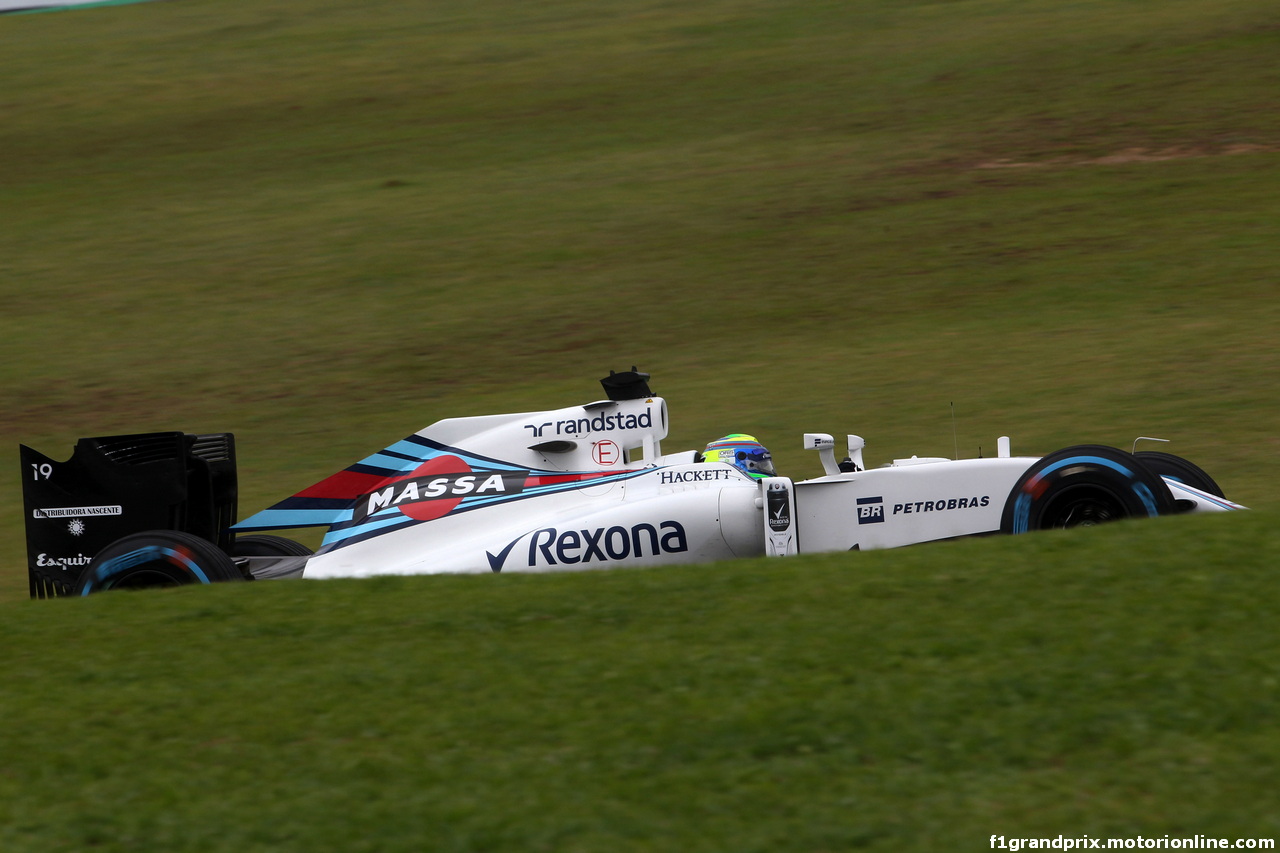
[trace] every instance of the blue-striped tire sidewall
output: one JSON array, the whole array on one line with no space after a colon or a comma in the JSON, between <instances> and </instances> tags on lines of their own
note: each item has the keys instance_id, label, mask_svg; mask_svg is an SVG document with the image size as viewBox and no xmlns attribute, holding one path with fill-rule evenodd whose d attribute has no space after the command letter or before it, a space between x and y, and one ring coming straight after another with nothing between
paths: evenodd
<instances>
[{"instance_id":1,"label":"blue-striped tire sidewall","mask_svg":"<svg viewBox=\"0 0 1280 853\"><path fill-rule=\"evenodd\" d=\"M198 537L179 531L144 531L124 537L103 549L82 572L73 594L82 596L112 589L122 585L172 585L199 584L243 580L243 576L230 558L213 544ZM164 581L153 584L137 584L142 575Z\"/></svg>"},{"instance_id":2,"label":"blue-striped tire sidewall","mask_svg":"<svg viewBox=\"0 0 1280 853\"><path fill-rule=\"evenodd\" d=\"M1002 532L1018 534L1041 528L1040 520L1056 499L1068 488L1092 487L1106 493L1122 505L1127 517L1153 517L1171 512L1173 508L1172 497L1163 481L1131 454L1115 448L1099 445L1081 445L1063 449L1042 458L1023 475L1010 492L1002 518Z\"/></svg>"}]
</instances>

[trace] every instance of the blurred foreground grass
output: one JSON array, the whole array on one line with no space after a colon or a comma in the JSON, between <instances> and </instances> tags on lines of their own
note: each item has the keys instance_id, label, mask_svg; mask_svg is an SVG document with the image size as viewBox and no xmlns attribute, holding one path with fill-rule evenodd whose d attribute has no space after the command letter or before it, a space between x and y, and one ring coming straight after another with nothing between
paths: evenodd
<instances>
[{"instance_id":1,"label":"blurred foreground grass","mask_svg":"<svg viewBox=\"0 0 1280 853\"><path fill-rule=\"evenodd\" d=\"M265 582L3 605L0 633L5 725L0 735L0 841L5 851L116 850L841 850L987 849L988 836L1273 837L1280 833L1276 808L1280 655L1273 623L1280 544L1272 512L1124 523L1094 530L965 541L900 550L649 570L554 575Z\"/></svg>"}]
</instances>

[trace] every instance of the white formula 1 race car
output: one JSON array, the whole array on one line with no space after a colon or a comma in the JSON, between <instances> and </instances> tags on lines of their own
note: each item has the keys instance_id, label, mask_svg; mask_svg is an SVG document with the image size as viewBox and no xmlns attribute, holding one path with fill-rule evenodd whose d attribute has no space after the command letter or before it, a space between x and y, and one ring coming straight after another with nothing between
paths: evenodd
<instances>
[{"instance_id":1,"label":"white formula 1 race car","mask_svg":"<svg viewBox=\"0 0 1280 853\"><path fill-rule=\"evenodd\" d=\"M572 570L705 562L729 558L886 548L966 536L1090 525L1123 518L1239 509L1199 467L1171 454L1081 444L1041 457L1014 457L1002 436L996 457L958 460L916 456L869 469L863 462L863 438L848 435L844 461L836 461L836 441L828 434L805 434L804 447L817 453L824 475L802 481L776 475L767 451L749 436L729 436L702 451L663 452L669 424L667 403L650 392L647 375L633 370L602 379L607 399L554 410L442 420L237 524L233 436L159 433L80 440L71 461L60 463L21 447L32 597L173 584L291 577L324 578L403 574ZM262 531L327 526L319 552Z\"/></svg>"}]
</instances>

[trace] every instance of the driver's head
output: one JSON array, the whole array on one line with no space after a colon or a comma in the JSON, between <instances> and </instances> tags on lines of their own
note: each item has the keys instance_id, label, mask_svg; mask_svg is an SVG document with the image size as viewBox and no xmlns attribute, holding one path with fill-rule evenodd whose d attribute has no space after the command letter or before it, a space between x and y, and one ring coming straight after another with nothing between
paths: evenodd
<instances>
[{"instance_id":1,"label":"driver's head","mask_svg":"<svg viewBox=\"0 0 1280 853\"><path fill-rule=\"evenodd\" d=\"M703 454L703 462L724 462L735 466L752 478L760 479L777 475L769 451L752 436L744 434L730 434L708 444Z\"/></svg>"}]
</instances>

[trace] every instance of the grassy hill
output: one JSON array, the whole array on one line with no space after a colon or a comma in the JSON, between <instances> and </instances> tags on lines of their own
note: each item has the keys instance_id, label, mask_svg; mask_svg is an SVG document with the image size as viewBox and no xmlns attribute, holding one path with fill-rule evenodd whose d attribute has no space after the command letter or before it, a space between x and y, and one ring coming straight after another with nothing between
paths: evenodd
<instances>
[{"instance_id":1,"label":"grassy hill","mask_svg":"<svg viewBox=\"0 0 1280 853\"><path fill-rule=\"evenodd\" d=\"M441 417L568 405L598 397L597 377L638 363L673 407L672 450L737 430L758 434L792 476L819 472L798 441L804 431L864 434L872 465L901 455L974 455L1008 433L1018 454L1158 435L1259 512L1227 519L1179 520L1072 537L962 543L895 553L612 575L244 586L84 602L27 603L18 464L0 468L0 630L4 630L3 850L132 849L147 838L168 849L420 849L426 837L439 849L940 849L1023 832L1274 834L1274 585L1280 305L1280 11L1262 0L859 2L383 2L181 0L0 18L0 440L65 458L78 436L159 429L237 433L243 510L250 513Z\"/></svg>"}]
</instances>

